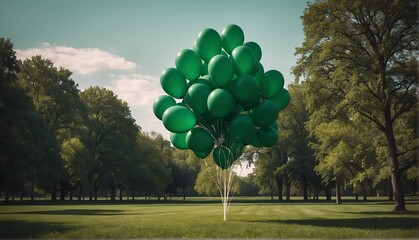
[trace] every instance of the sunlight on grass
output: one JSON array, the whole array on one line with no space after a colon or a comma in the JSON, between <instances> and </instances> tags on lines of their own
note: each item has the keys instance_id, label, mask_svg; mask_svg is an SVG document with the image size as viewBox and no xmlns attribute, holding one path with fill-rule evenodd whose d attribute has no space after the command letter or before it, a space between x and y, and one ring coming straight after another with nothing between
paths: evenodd
<instances>
[{"instance_id":1,"label":"sunlight on grass","mask_svg":"<svg viewBox=\"0 0 419 240\"><path fill-rule=\"evenodd\" d=\"M130 204L74 205L0 206L0 238L165 238L169 237L188 238L340 238L419 238L418 221L419 206L416 202L407 204L408 213L392 213L393 205L379 202L369 202L349 203L341 205L318 203L286 203L282 204L261 202L249 203L233 203L230 208L227 222L222 222L222 208L220 203L203 203L199 201L195 203L181 204Z\"/></svg>"}]
</instances>

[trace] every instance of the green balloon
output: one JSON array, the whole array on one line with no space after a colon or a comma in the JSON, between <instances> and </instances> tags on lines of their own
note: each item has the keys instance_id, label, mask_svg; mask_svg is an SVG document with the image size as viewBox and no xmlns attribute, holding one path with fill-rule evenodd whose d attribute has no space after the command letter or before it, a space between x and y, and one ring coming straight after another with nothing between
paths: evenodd
<instances>
[{"instance_id":1,"label":"green balloon","mask_svg":"<svg viewBox=\"0 0 419 240\"><path fill-rule=\"evenodd\" d=\"M222 45L222 41L220 36L217 31L213 30L215 29L206 28L200 32L197 39L195 43L196 44L196 48L200 56L205 62L209 62L213 56L214 56L220 53Z\"/></svg>"},{"instance_id":2,"label":"green balloon","mask_svg":"<svg viewBox=\"0 0 419 240\"><path fill-rule=\"evenodd\" d=\"M288 91L284 88L282 88L277 94L270 98L268 99L270 99L277 103L278 107L279 107L279 111L281 111L286 108L289 104L290 103L291 97Z\"/></svg>"},{"instance_id":3,"label":"green balloon","mask_svg":"<svg viewBox=\"0 0 419 240\"><path fill-rule=\"evenodd\" d=\"M197 152L206 152L211 149L212 149L214 144L214 140L212 136L208 133L208 131L202 128L198 127L196 127L189 131L186 135L186 143L187 145L192 151Z\"/></svg>"},{"instance_id":4,"label":"green balloon","mask_svg":"<svg viewBox=\"0 0 419 240\"><path fill-rule=\"evenodd\" d=\"M188 49L183 49L185 50L180 51L177 56L175 62L176 68L181 72L182 72L185 77L190 80L194 80L198 78L200 76L201 72L202 65L200 57L197 53L192 50Z\"/></svg>"},{"instance_id":5,"label":"green balloon","mask_svg":"<svg viewBox=\"0 0 419 240\"><path fill-rule=\"evenodd\" d=\"M257 135L260 142L264 147L271 147L275 145L278 141L278 135L277 130L273 128L268 126L269 127L263 127L258 130Z\"/></svg>"},{"instance_id":6,"label":"green balloon","mask_svg":"<svg viewBox=\"0 0 419 240\"><path fill-rule=\"evenodd\" d=\"M223 87L230 83L234 74L234 68L232 63L229 58L223 55L219 54L219 55L214 56L210 61L208 65L208 72L211 79L215 87Z\"/></svg>"},{"instance_id":7,"label":"green balloon","mask_svg":"<svg viewBox=\"0 0 419 240\"><path fill-rule=\"evenodd\" d=\"M255 63L256 63L255 58L255 57L252 50L249 47L241 45L243 46L236 47L233 51L232 54L232 58L234 62L234 66L236 74L239 76L250 73L254 67Z\"/></svg>"},{"instance_id":8,"label":"green balloon","mask_svg":"<svg viewBox=\"0 0 419 240\"><path fill-rule=\"evenodd\" d=\"M243 141L251 135L253 130L253 121L251 117L247 115L242 115L238 114L240 115L236 115L233 119L229 121L228 125L230 134L232 135L235 142L241 142Z\"/></svg>"},{"instance_id":9,"label":"green balloon","mask_svg":"<svg viewBox=\"0 0 419 240\"><path fill-rule=\"evenodd\" d=\"M209 124L213 124L217 118L218 117L216 117L210 112L208 111L203 114L196 114L197 121L200 123Z\"/></svg>"},{"instance_id":10,"label":"green balloon","mask_svg":"<svg viewBox=\"0 0 419 240\"><path fill-rule=\"evenodd\" d=\"M244 102L249 99L254 98L254 95L259 96L259 90L253 77L249 75L243 75L237 79L234 83L234 85L232 88L232 93L236 100L241 101L239 102Z\"/></svg>"},{"instance_id":11,"label":"green balloon","mask_svg":"<svg viewBox=\"0 0 419 240\"><path fill-rule=\"evenodd\" d=\"M244 34L242 29L238 26L234 24L230 24L225 27L222 32L221 39L222 37L222 44L223 48L227 53L231 54L232 51L238 46L242 45L244 41Z\"/></svg>"},{"instance_id":12,"label":"green balloon","mask_svg":"<svg viewBox=\"0 0 419 240\"><path fill-rule=\"evenodd\" d=\"M217 89L213 90L208 97L207 102L207 106L210 112L215 116L221 118L227 116L233 108L234 104L234 100L230 92L227 90L217 88Z\"/></svg>"},{"instance_id":13,"label":"green balloon","mask_svg":"<svg viewBox=\"0 0 419 240\"><path fill-rule=\"evenodd\" d=\"M174 68L167 68L162 74L160 78L160 82L163 89L166 93L175 98L182 98L185 94L187 89L187 85L186 80L182 73L178 70Z\"/></svg>"},{"instance_id":14,"label":"green balloon","mask_svg":"<svg viewBox=\"0 0 419 240\"><path fill-rule=\"evenodd\" d=\"M166 95L162 95L158 97L157 97L154 102L153 105L153 111L155 115L158 119L162 120L162 116L165 110L166 110L170 107L176 105L176 101L171 97Z\"/></svg>"},{"instance_id":15,"label":"green balloon","mask_svg":"<svg viewBox=\"0 0 419 240\"><path fill-rule=\"evenodd\" d=\"M162 118L163 124L168 131L175 133L183 133L188 131L194 127L196 123L196 118L192 111L187 108L187 107L175 105L168 108L163 114Z\"/></svg>"},{"instance_id":16,"label":"green balloon","mask_svg":"<svg viewBox=\"0 0 419 240\"><path fill-rule=\"evenodd\" d=\"M271 125L278 118L279 110L278 105L273 101L268 99L264 99L258 106L251 110L251 116L253 120L253 123L257 126L262 127Z\"/></svg>"},{"instance_id":17,"label":"green balloon","mask_svg":"<svg viewBox=\"0 0 419 240\"><path fill-rule=\"evenodd\" d=\"M252 77L253 76L258 87L260 87L260 84L262 80L264 77L264 69L262 64L261 63L257 63L251 73Z\"/></svg>"},{"instance_id":18,"label":"green balloon","mask_svg":"<svg viewBox=\"0 0 419 240\"><path fill-rule=\"evenodd\" d=\"M213 157L214 161L220 168L225 169L229 168L233 163L234 159L234 158L231 151L227 148L223 146L218 147L214 148L213 153Z\"/></svg>"},{"instance_id":19,"label":"green balloon","mask_svg":"<svg viewBox=\"0 0 419 240\"><path fill-rule=\"evenodd\" d=\"M265 98L270 98L277 94L283 87L284 85L284 78L282 74L279 71L275 70L269 70L264 74L264 78L261 80L260 85L261 95Z\"/></svg>"},{"instance_id":20,"label":"green balloon","mask_svg":"<svg viewBox=\"0 0 419 240\"><path fill-rule=\"evenodd\" d=\"M173 145L174 146L179 149L183 149L184 150L188 149L188 147L186 143L186 134L188 133L184 132L186 133L171 133L170 135L170 139Z\"/></svg>"},{"instance_id":21,"label":"green balloon","mask_svg":"<svg viewBox=\"0 0 419 240\"><path fill-rule=\"evenodd\" d=\"M260 96L258 93L257 95L253 95L248 99L244 100L246 101L241 102L241 104L243 108L243 110L247 111L248 110L252 109L257 106L260 102Z\"/></svg>"},{"instance_id":22,"label":"green balloon","mask_svg":"<svg viewBox=\"0 0 419 240\"><path fill-rule=\"evenodd\" d=\"M206 85L202 83L196 83L192 85L191 85L187 91L187 92L184 99L185 99L186 104L192 109L194 113L203 114L208 111L207 104L207 99L209 94L211 93L212 89ZM202 80L205 81L207 80Z\"/></svg>"},{"instance_id":23,"label":"green balloon","mask_svg":"<svg viewBox=\"0 0 419 240\"><path fill-rule=\"evenodd\" d=\"M254 54L256 62L259 62L261 59L262 55L262 51L260 47L257 43L253 42L247 42L243 45L249 47L252 51Z\"/></svg>"},{"instance_id":24,"label":"green balloon","mask_svg":"<svg viewBox=\"0 0 419 240\"><path fill-rule=\"evenodd\" d=\"M263 147L263 146L260 141L258 137L257 130L254 129L254 130L250 138L250 142L248 139L247 142L248 140L250 144L255 147Z\"/></svg>"},{"instance_id":25,"label":"green balloon","mask_svg":"<svg viewBox=\"0 0 419 240\"><path fill-rule=\"evenodd\" d=\"M194 152L195 156L199 157L197 158L205 159L212 151L212 149L207 150L209 151L203 152Z\"/></svg>"}]
</instances>

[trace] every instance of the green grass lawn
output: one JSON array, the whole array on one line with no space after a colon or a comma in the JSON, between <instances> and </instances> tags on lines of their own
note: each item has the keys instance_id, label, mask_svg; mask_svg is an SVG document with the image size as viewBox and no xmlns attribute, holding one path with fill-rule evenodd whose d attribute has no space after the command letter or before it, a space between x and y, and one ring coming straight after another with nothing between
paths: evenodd
<instances>
[{"instance_id":1,"label":"green grass lawn","mask_svg":"<svg viewBox=\"0 0 419 240\"><path fill-rule=\"evenodd\" d=\"M35 205L0 205L0 238L166 238L170 237L183 238L333 238L419 238L419 206L417 200L409 201L407 207L409 211L405 213L392 213L393 203L384 201L352 202L347 202L341 205L320 202L306 203L295 201L288 203L272 203L264 199L236 198L229 210L227 223L222 221L222 205L215 200L206 198L183 202L179 201L168 201L168 204L163 204L140 201L121 204L109 204L105 202L96 205L90 204L70 204L50 205L46 203Z\"/></svg>"}]
</instances>

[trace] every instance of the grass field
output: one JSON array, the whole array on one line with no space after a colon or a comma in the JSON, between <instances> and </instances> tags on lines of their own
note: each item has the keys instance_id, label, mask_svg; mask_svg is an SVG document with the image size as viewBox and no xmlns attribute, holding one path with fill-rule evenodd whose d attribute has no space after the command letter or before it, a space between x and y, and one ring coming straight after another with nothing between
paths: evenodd
<instances>
[{"instance_id":1,"label":"grass field","mask_svg":"<svg viewBox=\"0 0 419 240\"><path fill-rule=\"evenodd\" d=\"M393 203L384 201L352 202L347 202L341 205L321 202L305 203L298 201L286 203L275 203L259 198L236 198L229 210L227 223L222 221L222 206L217 199L200 198L190 201L170 201L166 204L151 202L139 201L121 204L111 204L103 201L98 204L69 204L51 205L47 202L35 205L0 205L0 238L166 238L170 237L181 238L316 238L320 239L329 238L419 238L419 207L417 199L410 200L407 205L408 211L404 213L392 213Z\"/></svg>"}]
</instances>

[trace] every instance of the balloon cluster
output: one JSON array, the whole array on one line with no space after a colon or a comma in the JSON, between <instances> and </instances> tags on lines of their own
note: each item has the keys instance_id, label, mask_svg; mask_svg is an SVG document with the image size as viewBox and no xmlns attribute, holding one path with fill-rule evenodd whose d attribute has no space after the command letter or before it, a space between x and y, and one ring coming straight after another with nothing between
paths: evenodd
<instances>
[{"instance_id":1,"label":"balloon cluster","mask_svg":"<svg viewBox=\"0 0 419 240\"><path fill-rule=\"evenodd\" d=\"M171 132L170 140L177 149L191 149L199 158L205 158L212 152L215 163L223 169L227 169L243 152L244 146L251 145L258 147L270 147L276 144L278 140L278 126L276 122L279 112L289 104L290 96L288 92L284 87L284 79L282 74L275 70L264 71L264 67L260 62L262 55L261 47L255 42L244 42L244 33L238 25L230 24L224 28L221 35L215 30L208 28L201 31L194 44L194 49L185 49L179 52L175 61L176 68L168 68L161 75L160 82L163 89L168 95L159 96L154 102L153 109L155 116L163 121L165 128ZM177 103L175 99L183 99Z\"/></svg>"}]
</instances>

